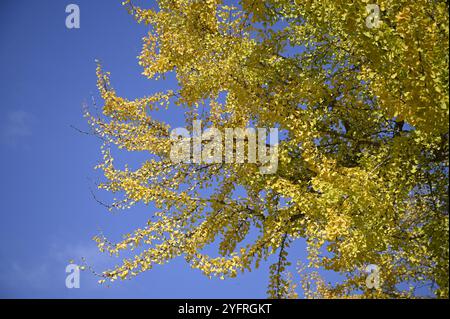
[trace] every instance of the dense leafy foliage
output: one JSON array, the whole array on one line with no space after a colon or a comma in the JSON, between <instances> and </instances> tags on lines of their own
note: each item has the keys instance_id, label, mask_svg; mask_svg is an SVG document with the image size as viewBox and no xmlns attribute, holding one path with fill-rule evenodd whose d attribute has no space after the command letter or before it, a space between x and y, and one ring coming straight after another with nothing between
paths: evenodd
<instances>
[{"instance_id":1,"label":"dense leafy foliage","mask_svg":"<svg viewBox=\"0 0 450 319\"><path fill-rule=\"evenodd\" d=\"M123 196L110 205L114 209L128 208L136 203L154 204L159 209L155 219L115 244L100 235L95 238L101 250L114 254L139 247L142 251L114 268L103 273L104 280L126 279L179 256L208 276L234 277L240 272L252 269L274 253L277 261L271 268L268 296L276 298L295 297L294 282L286 273L290 243L301 238L307 242L308 262L301 272L306 295L310 297L362 297L375 298L414 297L416 285L429 285L435 296L448 298L449 264L448 176L449 82L448 62L449 29L448 2L437 0L377 0L379 19L374 27L367 24L369 1L314 0L242 0L233 5L217 0L158 0L159 10L141 9L127 0L124 4L137 21L153 27L144 40L139 62L146 77L155 80L174 72L180 87L135 100L119 97L111 86L108 73L98 64L98 86L104 102L102 117L86 113L94 131L104 140L103 161L98 167L104 171L105 181L100 187ZM256 163L174 163L170 161L170 125L154 119L151 114L163 108L184 109L188 129L194 119L201 119L207 127L276 127L284 134L279 143L278 169L275 174L261 174ZM130 151L143 151L152 154L137 170L115 167L112 145ZM378 289L367 289L365 268L369 263L379 266L381 283ZM344 275L342 282L326 283L314 269L332 270ZM205 253L205 247L218 247L218 256Z\"/></svg>"}]
</instances>

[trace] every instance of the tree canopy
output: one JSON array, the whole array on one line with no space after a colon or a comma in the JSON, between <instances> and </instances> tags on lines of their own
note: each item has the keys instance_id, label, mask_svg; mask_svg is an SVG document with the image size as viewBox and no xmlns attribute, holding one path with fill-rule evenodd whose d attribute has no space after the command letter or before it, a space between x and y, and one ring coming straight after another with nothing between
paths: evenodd
<instances>
[{"instance_id":1,"label":"tree canopy","mask_svg":"<svg viewBox=\"0 0 450 319\"><path fill-rule=\"evenodd\" d=\"M99 63L97 68L98 86L103 102L103 115L85 111L93 130L105 141L102 147L103 160L98 166L105 175L101 188L117 194L118 199L111 204L112 209L129 208L137 203L153 204L158 211L148 223L114 244L102 235L94 237L100 249L114 255L137 248L141 250L112 269L104 271L102 281L130 278L179 256L207 276L232 277L256 267L273 254L277 261L270 267L268 296L274 298L296 297L295 281L284 272L290 264L289 245L300 238L306 240L308 260L301 272L305 296L324 298L348 297L377 298L416 297L416 285L428 285L434 296L448 298L449 267L448 171L449 121L449 25L448 2L439 0L376 0L375 10L367 10L372 1L310 0L242 0L227 4L219 0L158 0L158 9L143 9L126 0L124 5L138 22L151 26L149 34L144 38L139 63L149 80L163 80L169 73L176 76L179 86L134 100L118 96L110 81L110 76ZM245 163L170 161L172 124L155 119L154 113L167 108L185 112L186 128L191 129L193 120L201 120L204 127L224 128L279 128L277 170L271 174L261 173L259 162ZM113 162L116 149L146 152L149 156L138 169L121 168ZM367 287L365 268L369 263L380 268L380 286L374 290ZM336 271L342 275L342 281L329 283L315 271L321 269ZM218 247L218 254L205 253L206 247Z\"/></svg>"}]
</instances>

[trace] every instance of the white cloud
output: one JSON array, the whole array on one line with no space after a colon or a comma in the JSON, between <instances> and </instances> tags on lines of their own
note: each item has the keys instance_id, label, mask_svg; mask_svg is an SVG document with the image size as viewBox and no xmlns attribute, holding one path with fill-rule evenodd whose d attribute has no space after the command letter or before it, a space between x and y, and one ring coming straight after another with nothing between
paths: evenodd
<instances>
[{"instance_id":1,"label":"white cloud","mask_svg":"<svg viewBox=\"0 0 450 319\"><path fill-rule=\"evenodd\" d=\"M66 267L72 260L76 264L83 265L82 258L85 258L87 265L93 267L95 271L101 271L111 264L112 258L105 254L99 252L95 243L90 242L75 244L70 244L55 242L40 252L40 256L33 261L28 258L25 260L11 259L0 255L0 291L0 298L23 297L35 297L53 295L56 297L60 297L67 293L65 285L65 281L67 274L65 271ZM100 279L94 276L88 269L81 273L82 287L83 291L96 291L105 288L96 282Z\"/></svg>"},{"instance_id":2,"label":"white cloud","mask_svg":"<svg viewBox=\"0 0 450 319\"><path fill-rule=\"evenodd\" d=\"M0 128L0 142L7 145L12 146L16 146L24 142L25 138L32 136L32 125L35 120L34 116L30 113L22 110L16 110L8 113L2 122L3 122Z\"/></svg>"}]
</instances>

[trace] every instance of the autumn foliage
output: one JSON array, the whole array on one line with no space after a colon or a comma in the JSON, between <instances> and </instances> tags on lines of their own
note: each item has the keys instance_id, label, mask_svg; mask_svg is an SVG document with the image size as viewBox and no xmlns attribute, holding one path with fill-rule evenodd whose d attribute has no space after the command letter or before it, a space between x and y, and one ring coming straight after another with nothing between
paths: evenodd
<instances>
[{"instance_id":1,"label":"autumn foliage","mask_svg":"<svg viewBox=\"0 0 450 319\"><path fill-rule=\"evenodd\" d=\"M123 3L137 21L152 26L151 31L144 39L139 62L147 79L163 81L170 72L176 75L178 86L133 101L119 96L110 84L110 74L97 65L98 87L104 103L102 116L86 113L94 132L104 139L102 163L98 167L106 176L100 187L116 194L118 200L110 204L113 209L129 208L136 203L153 204L157 209L156 217L115 244L102 236L95 237L99 248L114 255L138 247L139 253L102 274L105 281L129 278L179 256L208 276L231 277L256 267L271 255L277 256L270 273L268 296L274 298L296 297L295 278L285 274L289 264L289 245L295 240L306 239L308 262L300 271L306 297L333 298L355 297L370 298L415 297L417 285L428 285L434 296L448 298L449 267L448 171L449 87L449 18L447 1L415 0L378 0L379 24L368 28L366 7L371 1L311 0L243 0L229 5L218 0L158 0L159 10L138 8L130 0ZM165 124L152 116L164 108L184 110L187 129L194 120L202 120L203 126L216 128L275 127L280 131L278 168L275 174L261 174L256 163L172 163L168 155L172 144L170 118ZM115 166L113 154L119 150L146 152L148 159L136 170ZM365 268L369 263L379 266L381 283L378 289L367 289ZM343 281L330 283L319 276L320 269L333 270L343 275ZM218 247L217 255L204 253L207 246Z\"/></svg>"}]
</instances>

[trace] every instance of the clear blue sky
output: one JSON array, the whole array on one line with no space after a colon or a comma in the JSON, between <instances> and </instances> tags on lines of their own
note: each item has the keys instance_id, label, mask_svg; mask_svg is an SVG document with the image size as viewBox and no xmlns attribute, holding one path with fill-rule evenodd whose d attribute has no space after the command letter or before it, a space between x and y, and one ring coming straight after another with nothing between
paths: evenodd
<instances>
[{"instance_id":1,"label":"clear blue sky","mask_svg":"<svg viewBox=\"0 0 450 319\"><path fill-rule=\"evenodd\" d=\"M89 191L98 177L93 168L100 158L99 141L95 138L77 133L70 125L86 130L87 126L81 112L82 101L90 101L91 93L96 93L95 58L100 59L106 69L112 73L112 82L120 95L132 98L142 96L164 85L176 85L173 81L163 83L144 80L136 59L141 47L141 39L146 33L146 27L137 24L121 5L121 0L75 0L81 10L81 28L69 30L65 26L65 8L71 1L53 0L28 1L20 0L2 0L0 4L0 171L1 176L0 269L0 297L69 298L93 297L152 298L264 298L268 281L268 264L262 264L260 269L231 280L207 279L197 270L192 270L181 257L145 273L131 281L113 283L109 288L97 284L97 278L88 273L81 273L81 289L66 289L65 284L65 268L69 260L84 257L99 271L119 261L98 252L91 238L101 230L109 237L119 239L121 235L144 225L152 214L152 208L137 208L112 215L94 201ZM304 244L296 243L289 250L294 259L304 255ZM97 191L99 197L107 198L108 194ZM155 1L148 1L146 6L153 6Z\"/></svg>"}]
</instances>

